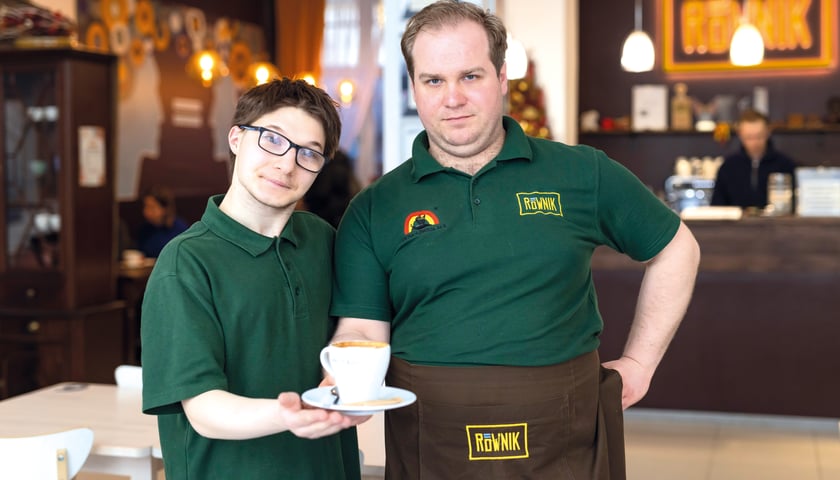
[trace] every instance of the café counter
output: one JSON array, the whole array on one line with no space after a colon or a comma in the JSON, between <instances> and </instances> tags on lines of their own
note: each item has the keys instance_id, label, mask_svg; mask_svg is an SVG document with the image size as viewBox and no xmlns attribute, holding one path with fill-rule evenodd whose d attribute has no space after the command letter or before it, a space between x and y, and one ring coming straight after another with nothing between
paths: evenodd
<instances>
[{"instance_id":1,"label":"caf\u00e9 counter","mask_svg":"<svg viewBox=\"0 0 840 480\"><path fill-rule=\"evenodd\" d=\"M648 395L639 403L639 407L840 418L840 218L746 217L737 221L687 221L701 248L701 261L693 298L683 322L653 379ZM592 270L604 323L600 353L603 362L620 355L629 330L644 267L611 250L600 247L593 258Z\"/></svg>"}]
</instances>

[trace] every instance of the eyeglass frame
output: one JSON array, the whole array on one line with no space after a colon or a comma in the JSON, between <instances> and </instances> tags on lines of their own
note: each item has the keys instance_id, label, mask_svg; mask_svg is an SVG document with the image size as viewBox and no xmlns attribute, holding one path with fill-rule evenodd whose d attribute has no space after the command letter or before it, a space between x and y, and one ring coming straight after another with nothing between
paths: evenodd
<instances>
[{"instance_id":1,"label":"eyeglass frame","mask_svg":"<svg viewBox=\"0 0 840 480\"><path fill-rule=\"evenodd\" d=\"M293 148L295 148L295 155L294 157L296 165L309 172L314 173L319 173L330 160L323 152L319 152L311 148L294 143L286 136L274 130L265 127L246 124L235 125L242 130L249 131L255 131L259 132L257 145L262 150L272 155L279 156L285 155ZM269 132L282 138L289 144L288 148L282 153L278 153L268 150L260 143L264 132ZM302 165L298 159L298 155L301 150L306 150L317 154L324 158L324 162L318 170L313 170Z\"/></svg>"}]
</instances>

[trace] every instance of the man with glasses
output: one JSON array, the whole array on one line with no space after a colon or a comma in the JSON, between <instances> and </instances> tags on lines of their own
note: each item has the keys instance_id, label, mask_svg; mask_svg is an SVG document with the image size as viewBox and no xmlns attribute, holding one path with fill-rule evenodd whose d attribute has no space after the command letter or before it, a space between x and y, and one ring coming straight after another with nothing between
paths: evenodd
<instances>
[{"instance_id":1,"label":"man with glasses","mask_svg":"<svg viewBox=\"0 0 840 480\"><path fill-rule=\"evenodd\" d=\"M309 148L296 144L280 133L264 127L243 124L237 126L243 130L249 130L259 132L259 136L258 145L265 151L274 155L281 156L285 155L290 149L295 148L295 160L298 166L312 173L319 173L326 163L326 159L323 154Z\"/></svg>"},{"instance_id":2,"label":"man with glasses","mask_svg":"<svg viewBox=\"0 0 840 480\"><path fill-rule=\"evenodd\" d=\"M150 277L144 300L142 326L143 412L157 415L167 479L245 478L360 479L360 466L354 426L370 417L351 417L320 409L303 408L299 393L318 386L322 378L318 355L336 327L328 314L331 292L333 227L315 215L294 208L338 146L341 126L336 104L325 92L300 80L283 79L253 88L239 99L228 138L233 164L232 180L227 194L210 197L202 219L164 248Z\"/></svg>"}]
</instances>

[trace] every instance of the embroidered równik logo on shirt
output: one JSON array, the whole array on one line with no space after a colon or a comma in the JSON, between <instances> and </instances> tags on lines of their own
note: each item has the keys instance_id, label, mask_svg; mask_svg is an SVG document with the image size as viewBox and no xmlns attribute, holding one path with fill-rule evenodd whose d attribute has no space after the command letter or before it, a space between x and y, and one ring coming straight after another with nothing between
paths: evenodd
<instances>
[{"instance_id":1,"label":"embroidered r\u00f3wnik logo on shirt","mask_svg":"<svg viewBox=\"0 0 840 480\"><path fill-rule=\"evenodd\" d=\"M469 461L488 460L500 460L529 458L527 431L527 422L517 424L485 425L467 425L466 429L469 448Z\"/></svg>"},{"instance_id":2,"label":"embroidered r\u00f3wnik logo on shirt","mask_svg":"<svg viewBox=\"0 0 840 480\"><path fill-rule=\"evenodd\" d=\"M413 232L421 230L428 227L438 225L440 222L437 216L432 212L428 210L423 210L421 211L417 211L410 214L406 217L404 225L404 233L407 235Z\"/></svg>"},{"instance_id":3,"label":"embroidered r\u00f3wnik logo on shirt","mask_svg":"<svg viewBox=\"0 0 840 480\"><path fill-rule=\"evenodd\" d=\"M560 194L555 192L524 192L516 194L520 215L533 215L537 214L563 216L562 207L560 200Z\"/></svg>"}]
</instances>

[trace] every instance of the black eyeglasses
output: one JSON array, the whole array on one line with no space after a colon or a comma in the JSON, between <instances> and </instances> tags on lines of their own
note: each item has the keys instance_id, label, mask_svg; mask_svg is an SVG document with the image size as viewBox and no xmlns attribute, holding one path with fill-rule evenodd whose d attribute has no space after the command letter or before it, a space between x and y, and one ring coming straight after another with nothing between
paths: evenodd
<instances>
[{"instance_id":1,"label":"black eyeglasses","mask_svg":"<svg viewBox=\"0 0 840 480\"><path fill-rule=\"evenodd\" d=\"M294 143L283 135L277 132L263 127L250 125L238 125L239 129L247 130L258 131L259 135L258 144L261 149L271 154L279 156L285 155L292 148L296 148L295 160L297 165L306 170L313 173L317 173L323 168L327 161L326 157L321 153L311 149Z\"/></svg>"}]
</instances>

